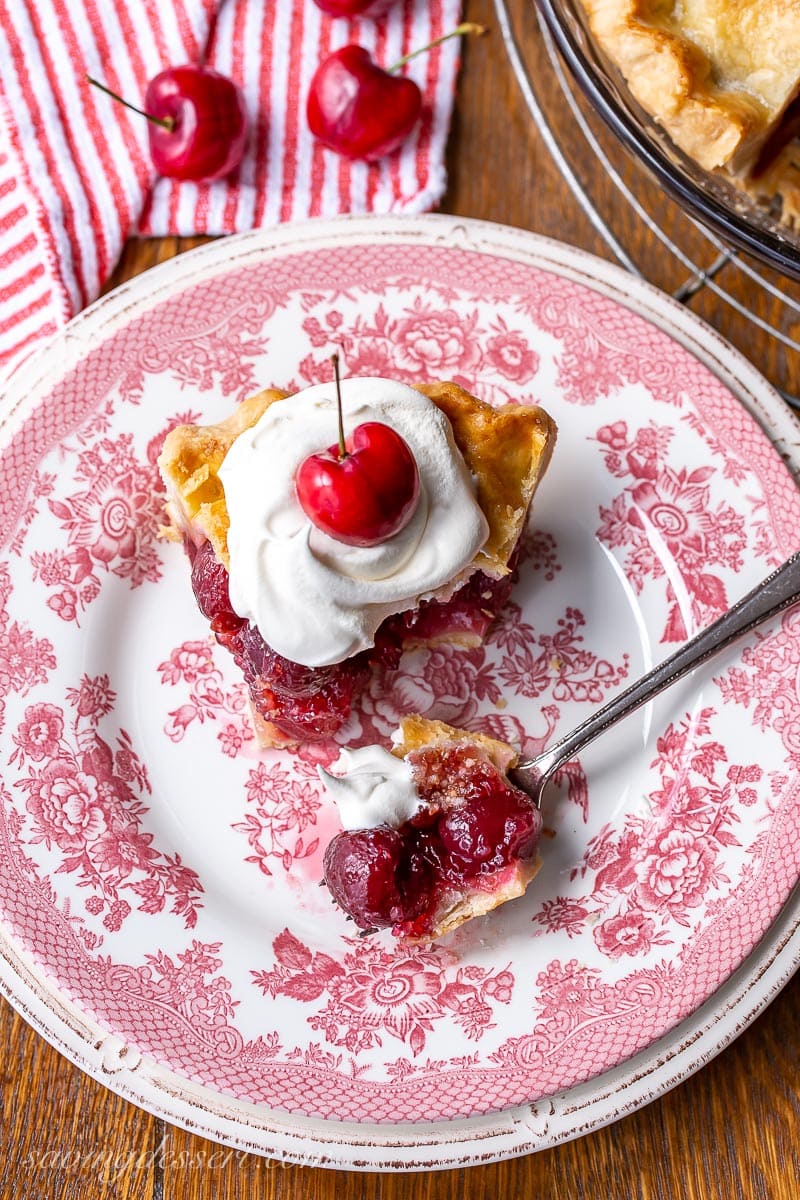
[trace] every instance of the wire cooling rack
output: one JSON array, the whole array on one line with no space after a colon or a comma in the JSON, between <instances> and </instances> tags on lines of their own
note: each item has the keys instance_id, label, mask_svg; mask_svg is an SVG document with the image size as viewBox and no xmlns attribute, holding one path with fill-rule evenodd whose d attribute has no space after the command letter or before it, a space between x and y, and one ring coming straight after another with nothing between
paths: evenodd
<instances>
[{"instance_id":1,"label":"wire cooling rack","mask_svg":"<svg viewBox=\"0 0 800 1200\"><path fill-rule=\"evenodd\" d=\"M543 141L589 222L618 262L637 277L646 278L626 244L636 240L616 235L605 211L592 195L589 187L580 177L579 159L587 150L599 161L634 221L642 223L686 274L671 295L685 304L704 291L711 292L721 303L770 336L784 355L800 354L800 343L794 335L794 327L800 329L800 300L739 253L727 247L716 235L687 215L685 219L702 235L700 241L710 260L703 266L696 251L687 252L631 189L620 167L619 146L606 147L597 121L597 129L561 59L550 32L537 10L536 16L548 66L558 84L578 141L570 137L570 149L558 135L556 114L543 96L548 89L534 83L533 73L522 49L505 0L493 0L498 22L518 85ZM800 397L773 378L773 382L788 404L800 412ZM778 313L778 320L767 320L753 311L756 306ZM766 303L750 306L741 298L759 293ZM634 226L629 220L624 223L630 231ZM696 248L699 238L690 238ZM724 273L727 283L717 278Z\"/></svg>"}]
</instances>

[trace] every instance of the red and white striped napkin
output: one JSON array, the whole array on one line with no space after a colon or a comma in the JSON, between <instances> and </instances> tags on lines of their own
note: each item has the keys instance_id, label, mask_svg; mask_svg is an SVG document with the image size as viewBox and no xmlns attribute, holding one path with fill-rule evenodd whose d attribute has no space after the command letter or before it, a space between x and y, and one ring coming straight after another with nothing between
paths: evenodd
<instances>
[{"instance_id":1,"label":"red and white striped napkin","mask_svg":"<svg viewBox=\"0 0 800 1200\"><path fill-rule=\"evenodd\" d=\"M35 0L0 0L0 375L12 369L36 346L100 293L129 235L218 234L339 213L417 212L434 206L445 188L444 149L450 120L459 55L459 39L452 39L408 64L405 70L424 89L425 101L420 125L398 154L377 164L352 163L317 145L308 131L304 112L309 81L321 58L352 40L364 45L381 65L391 66L404 54L457 26L461 0L399 0L378 20L332 20L310 0ZM136 104L141 102L148 80L164 68L201 60L208 44L207 63L233 78L243 89L252 125L247 153L235 178L210 184L179 183L156 177L147 153L147 122L86 83L87 72Z\"/></svg>"}]
</instances>

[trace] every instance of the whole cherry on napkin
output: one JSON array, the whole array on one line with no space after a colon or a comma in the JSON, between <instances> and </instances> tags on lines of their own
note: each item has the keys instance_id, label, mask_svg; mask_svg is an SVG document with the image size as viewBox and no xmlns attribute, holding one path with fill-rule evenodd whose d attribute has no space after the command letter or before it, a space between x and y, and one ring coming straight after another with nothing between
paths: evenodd
<instances>
[{"instance_id":1,"label":"whole cherry on napkin","mask_svg":"<svg viewBox=\"0 0 800 1200\"><path fill-rule=\"evenodd\" d=\"M119 102L147 118L150 154L154 167L163 176L183 180L206 182L227 176L239 165L244 152L247 136L247 113L241 91L231 79L208 67L188 64L163 70L151 80L146 90L143 110L138 108L89 75L87 80Z\"/></svg>"},{"instance_id":2,"label":"whole cherry on napkin","mask_svg":"<svg viewBox=\"0 0 800 1200\"><path fill-rule=\"evenodd\" d=\"M470 23L463 23L449 33L401 58L395 65L387 70L377 65L365 48L357 44L348 44L326 57L318 67L311 81L307 102L307 120L312 134L324 145L345 157L375 161L397 150L414 128L421 111L423 93L413 80L395 74L405 63L454 36L486 33L485 27Z\"/></svg>"}]
</instances>

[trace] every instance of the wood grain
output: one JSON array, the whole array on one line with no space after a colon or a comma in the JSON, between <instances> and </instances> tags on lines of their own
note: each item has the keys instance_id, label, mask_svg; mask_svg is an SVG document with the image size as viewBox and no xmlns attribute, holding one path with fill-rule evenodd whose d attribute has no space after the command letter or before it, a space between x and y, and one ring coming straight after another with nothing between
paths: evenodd
<instances>
[{"instance_id":1,"label":"wood grain","mask_svg":"<svg viewBox=\"0 0 800 1200\"><path fill-rule=\"evenodd\" d=\"M750 1028L703 1070L651 1105L581 1139L517 1160L466 1170L398 1175L346 1173L281 1165L256 1156L235 1154L142 1112L83 1075L26 1026L5 1001L0 1003L0 1200L13 1195L79 1200L102 1196L148 1200L262 1197L266 1200L434 1200L494 1200L499 1196L527 1196L552 1200L796 1200L800 1192L800 981L794 980ZM455 123L448 148L450 188L442 208L447 212L526 227L610 258L609 251L566 187L528 115L496 31L465 46ZM681 286L688 273L645 228L638 226L591 155L587 155L544 53L530 2L514 0L514 20L538 90L566 148L603 213L648 278L669 291ZM799 359L705 288L691 300L692 308L735 343L774 383L800 393ZM690 223L598 128L598 135L665 230L705 266L716 257ZM198 243L200 238L129 242L111 286ZM740 272L730 269L724 277L734 296L768 325L799 334L783 304L754 289ZM495 18L490 0L470 0L466 15L491 27ZM778 290L800 299L800 289L776 278Z\"/></svg>"}]
</instances>

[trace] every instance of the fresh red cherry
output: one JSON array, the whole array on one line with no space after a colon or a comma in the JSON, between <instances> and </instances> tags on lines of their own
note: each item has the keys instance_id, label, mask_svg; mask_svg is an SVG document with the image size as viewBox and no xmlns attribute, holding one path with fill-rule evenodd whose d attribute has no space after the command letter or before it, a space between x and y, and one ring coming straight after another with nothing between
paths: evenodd
<instances>
[{"instance_id":1,"label":"fresh red cherry","mask_svg":"<svg viewBox=\"0 0 800 1200\"><path fill-rule=\"evenodd\" d=\"M422 94L417 84L407 77L393 75L376 65L363 47L352 43L336 51L323 61L312 78L307 103L308 124L313 135L327 147L346 157L375 161L398 149L418 120L422 103Z\"/></svg>"},{"instance_id":2,"label":"fresh red cherry","mask_svg":"<svg viewBox=\"0 0 800 1200\"><path fill-rule=\"evenodd\" d=\"M453 36L485 32L484 27L465 22L451 32L402 58L388 71L375 64L366 49L356 44L346 45L323 60L312 78L307 101L307 120L312 134L324 145L345 157L375 161L397 150L417 123L422 105L422 94L415 81L394 73L408 61ZM325 0L331 3L347 3L349 0Z\"/></svg>"},{"instance_id":3,"label":"fresh red cherry","mask_svg":"<svg viewBox=\"0 0 800 1200\"><path fill-rule=\"evenodd\" d=\"M187 64L165 70L151 80L146 91L143 109L139 109L89 76L89 81L115 99L148 119L150 158L161 176L206 183L227 176L239 165L244 152L247 135L247 113L242 93L233 81L211 68Z\"/></svg>"},{"instance_id":4,"label":"fresh red cherry","mask_svg":"<svg viewBox=\"0 0 800 1200\"><path fill-rule=\"evenodd\" d=\"M149 124L149 142L152 161L161 175L179 179L208 181L225 177L238 166L243 156L247 134L247 113L241 91L231 79L207 67L185 65L163 71L149 83L145 96L145 109L165 124Z\"/></svg>"},{"instance_id":5,"label":"fresh red cherry","mask_svg":"<svg viewBox=\"0 0 800 1200\"><path fill-rule=\"evenodd\" d=\"M324 12L335 17L346 17L365 16L371 18L381 16L397 0L314 0L318 7Z\"/></svg>"},{"instance_id":6,"label":"fresh red cherry","mask_svg":"<svg viewBox=\"0 0 800 1200\"><path fill-rule=\"evenodd\" d=\"M339 541L356 546L370 546L379 544L400 531L410 520L418 502L420 485L416 462L405 440L390 427L380 422L367 422L356 427L346 441L344 456L338 444L308 457L301 463L296 476L296 491L303 510L315 526Z\"/></svg>"}]
</instances>

